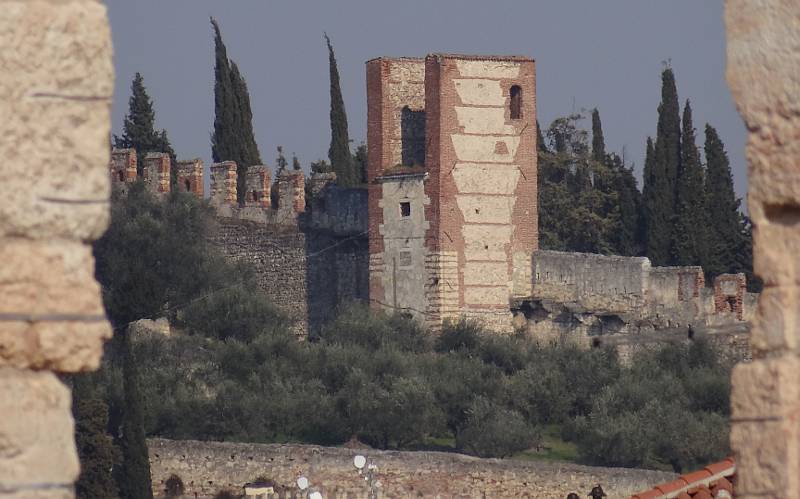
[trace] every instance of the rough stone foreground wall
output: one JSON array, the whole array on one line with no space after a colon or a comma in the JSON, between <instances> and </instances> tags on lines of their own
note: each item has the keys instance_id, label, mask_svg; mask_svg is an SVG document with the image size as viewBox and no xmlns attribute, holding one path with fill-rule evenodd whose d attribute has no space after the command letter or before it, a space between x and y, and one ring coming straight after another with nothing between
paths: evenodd
<instances>
[{"instance_id":1,"label":"rough stone foreground wall","mask_svg":"<svg viewBox=\"0 0 800 499\"><path fill-rule=\"evenodd\" d=\"M89 242L100 236L108 224L110 184L108 179L110 116L113 76L111 39L104 5L96 1L1 0L0 9L0 116L0 278L0 498L64 499L73 497L73 484L79 472L74 442L69 390L49 371L72 372L98 368L103 341L112 331L106 322Z\"/></svg>"},{"instance_id":2,"label":"rough stone foreground wall","mask_svg":"<svg viewBox=\"0 0 800 499\"><path fill-rule=\"evenodd\" d=\"M800 289L800 131L800 4L795 0L727 0L725 6L727 38L727 78L735 101L749 131L747 154L749 170L749 211L754 227L754 268L764 283L751 338L755 361L736 367L732 375L732 422L731 443L737 464L736 494L740 498L800 498L800 387L798 383L800 335L800 316L798 309Z\"/></svg>"},{"instance_id":3,"label":"rough stone foreground wall","mask_svg":"<svg viewBox=\"0 0 800 499\"><path fill-rule=\"evenodd\" d=\"M302 475L308 478L312 486L319 487L325 498L367 499L367 489L363 478L358 475L352 463L355 454L364 454L376 463L381 484L379 498L437 497L456 498L512 498L563 499L572 490L584 498L594 484L601 483L610 498L623 498L675 477L672 473L630 469L589 467L563 463L479 459L453 453L370 451L302 445L246 444L153 439L148 441L154 494L164 494L164 481L173 473L181 477L186 487L186 497L209 498L221 489L228 488L241 491L242 485L262 475L296 491L295 480Z\"/></svg>"}]
</instances>

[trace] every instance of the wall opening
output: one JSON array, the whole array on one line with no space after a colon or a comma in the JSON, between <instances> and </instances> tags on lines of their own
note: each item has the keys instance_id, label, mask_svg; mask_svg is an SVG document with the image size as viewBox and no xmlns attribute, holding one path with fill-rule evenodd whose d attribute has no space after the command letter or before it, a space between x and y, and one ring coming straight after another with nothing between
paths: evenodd
<instances>
[{"instance_id":1,"label":"wall opening","mask_svg":"<svg viewBox=\"0 0 800 499\"><path fill-rule=\"evenodd\" d=\"M522 119L522 90L520 86L515 85L510 88L510 119Z\"/></svg>"},{"instance_id":2,"label":"wall opening","mask_svg":"<svg viewBox=\"0 0 800 499\"><path fill-rule=\"evenodd\" d=\"M401 160L403 166L412 166L423 165L425 160L425 110L413 111L406 105L401 112Z\"/></svg>"},{"instance_id":3,"label":"wall opening","mask_svg":"<svg viewBox=\"0 0 800 499\"><path fill-rule=\"evenodd\" d=\"M118 173L118 178L120 182L124 182L125 178L124 171L122 170L121 169Z\"/></svg>"},{"instance_id":4,"label":"wall opening","mask_svg":"<svg viewBox=\"0 0 800 499\"><path fill-rule=\"evenodd\" d=\"M522 89L519 85L515 85L511 87L511 120L517 120L522 118Z\"/></svg>"},{"instance_id":5,"label":"wall opening","mask_svg":"<svg viewBox=\"0 0 800 499\"><path fill-rule=\"evenodd\" d=\"M411 207L410 202L401 202L400 205L400 213L402 217L409 217L411 214Z\"/></svg>"},{"instance_id":6,"label":"wall opening","mask_svg":"<svg viewBox=\"0 0 800 499\"><path fill-rule=\"evenodd\" d=\"M184 186L186 191L189 192L191 191L191 183L188 179L184 181Z\"/></svg>"},{"instance_id":7,"label":"wall opening","mask_svg":"<svg viewBox=\"0 0 800 499\"><path fill-rule=\"evenodd\" d=\"M255 201L259 201L259 196L257 191L255 190L253 190L252 193L252 200Z\"/></svg>"}]
</instances>

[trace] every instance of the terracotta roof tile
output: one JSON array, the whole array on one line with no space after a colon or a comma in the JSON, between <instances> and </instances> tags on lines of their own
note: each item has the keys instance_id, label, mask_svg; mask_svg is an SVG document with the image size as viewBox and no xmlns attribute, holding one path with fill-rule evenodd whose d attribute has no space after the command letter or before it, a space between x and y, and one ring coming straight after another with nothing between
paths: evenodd
<instances>
[{"instance_id":1,"label":"terracotta roof tile","mask_svg":"<svg viewBox=\"0 0 800 499\"><path fill-rule=\"evenodd\" d=\"M657 485L651 489L634 495L631 499L725 499L733 496L732 478L735 473L735 463L731 457L722 461L708 465L704 469L685 474L670 482Z\"/></svg>"}]
</instances>

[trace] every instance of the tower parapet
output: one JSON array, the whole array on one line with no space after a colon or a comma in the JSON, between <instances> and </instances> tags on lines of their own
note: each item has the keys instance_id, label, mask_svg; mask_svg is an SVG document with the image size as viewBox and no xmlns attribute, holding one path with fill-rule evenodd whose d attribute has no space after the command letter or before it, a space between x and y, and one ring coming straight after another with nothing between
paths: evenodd
<instances>
[{"instance_id":1,"label":"tower parapet","mask_svg":"<svg viewBox=\"0 0 800 499\"><path fill-rule=\"evenodd\" d=\"M279 173L277 181L278 185L278 215L279 219L297 216L295 215L305 211L305 177L303 171L289 170L284 170Z\"/></svg>"},{"instance_id":2,"label":"tower parapet","mask_svg":"<svg viewBox=\"0 0 800 499\"><path fill-rule=\"evenodd\" d=\"M177 188L179 192L189 192L201 199L204 197L203 168L203 161L198 158L190 160L177 161Z\"/></svg>"},{"instance_id":3,"label":"tower parapet","mask_svg":"<svg viewBox=\"0 0 800 499\"><path fill-rule=\"evenodd\" d=\"M113 149L109 166L109 171L111 180L112 188L116 190L124 190L127 184L134 182L137 177L137 155L135 149Z\"/></svg>"},{"instance_id":4,"label":"tower parapet","mask_svg":"<svg viewBox=\"0 0 800 499\"><path fill-rule=\"evenodd\" d=\"M143 180L149 190L154 193L159 194L170 193L170 175L171 161L168 154L151 152L146 154L143 167Z\"/></svg>"},{"instance_id":5,"label":"tower parapet","mask_svg":"<svg viewBox=\"0 0 800 499\"><path fill-rule=\"evenodd\" d=\"M261 165L258 165L248 168L246 180L246 190L245 205L249 206L265 208L271 208L271 172L268 166Z\"/></svg>"},{"instance_id":6,"label":"tower parapet","mask_svg":"<svg viewBox=\"0 0 800 499\"><path fill-rule=\"evenodd\" d=\"M226 161L213 164L210 169L211 174L210 183L210 201L213 206L218 207L226 205L235 205L237 201L236 189L237 183L237 164L232 161Z\"/></svg>"}]
</instances>

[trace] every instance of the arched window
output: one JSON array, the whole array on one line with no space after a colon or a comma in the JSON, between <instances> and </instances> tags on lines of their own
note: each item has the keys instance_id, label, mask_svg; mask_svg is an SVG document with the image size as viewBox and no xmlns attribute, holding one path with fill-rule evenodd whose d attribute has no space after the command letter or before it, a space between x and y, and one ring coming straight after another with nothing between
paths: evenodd
<instances>
[{"instance_id":1,"label":"arched window","mask_svg":"<svg viewBox=\"0 0 800 499\"><path fill-rule=\"evenodd\" d=\"M191 184L190 180L186 179L184 183L185 189L188 193L189 192L191 191Z\"/></svg>"},{"instance_id":2,"label":"arched window","mask_svg":"<svg viewBox=\"0 0 800 499\"><path fill-rule=\"evenodd\" d=\"M510 88L510 119L522 119L522 91L520 86L515 85Z\"/></svg>"},{"instance_id":3,"label":"arched window","mask_svg":"<svg viewBox=\"0 0 800 499\"><path fill-rule=\"evenodd\" d=\"M118 174L118 178L120 182L124 182L125 180L124 172L123 170L119 170Z\"/></svg>"}]
</instances>

